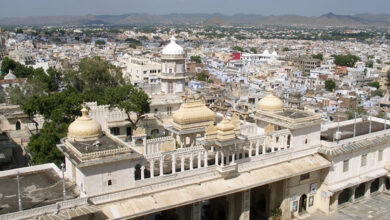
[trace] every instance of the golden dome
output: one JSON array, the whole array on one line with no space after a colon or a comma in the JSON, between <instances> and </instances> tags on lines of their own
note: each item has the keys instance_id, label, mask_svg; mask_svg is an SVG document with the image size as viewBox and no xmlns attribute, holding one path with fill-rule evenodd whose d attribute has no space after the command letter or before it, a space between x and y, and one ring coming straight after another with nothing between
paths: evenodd
<instances>
[{"instance_id":1,"label":"golden dome","mask_svg":"<svg viewBox=\"0 0 390 220\"><path fill-rule=\"evenodd\" d=\"M282 111L283 109L283 102L277 97L273 95L272 91L271 89L268 95L267 95L258 102L257 109L261 111Z\"/></svg>"},{"instance_id":2,"label":"golden dome","mask_svg":"<svg viewBox=\"0 0 390 220\"><path fill-rule=\"evenodd\" d=\"M195 101L191 100L188 102L186 102L181 105L180 109L176 111L173 115L173 122L180 125L184 125L197 123L204 122L214 121L216 117L215 113L211 110L205 106L205 104L201 101L199 100Z\"/></svg>"},{"instance_id":3,"label":"golden dome","mask_svg":"<svg viewBox=\"0 0 390 220\"><path fill-rule=\"evenodd\" d=\"M218 130L221 131L225 132L228 131L234 130L235 128L233 124L228 119L224 118L217 126Z\"/></svg>"},{"instance_id":4,"label":"golden dome","mask_svg":"<svg viewBox=\"0 0 390 220\"><path fill-rule=\"evenodd\" d=\"M72 141L86 141L95 140L101 135L102 129L99 123L94 120L88 116L88 110L87 110L84 105L81 110L82 114L82 116L78 118L68 126L68 138Z\"/></svg>"}]
</instances>

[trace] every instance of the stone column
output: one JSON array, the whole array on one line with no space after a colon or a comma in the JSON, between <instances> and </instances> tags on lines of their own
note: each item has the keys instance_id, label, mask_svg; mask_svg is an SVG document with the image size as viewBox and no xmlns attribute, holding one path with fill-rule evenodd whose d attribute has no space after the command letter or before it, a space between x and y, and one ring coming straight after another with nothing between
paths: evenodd
<instances>
[{"instance_id":1,"label":"stone column","mask_svg":"<svg viewBox=\"0 0 390 220\"><path fill-rule=\"evenodd\" d=\"M224 161L225 157L223 151L221 151L221 164L222 168L224 165Z\"/></svg>"},{"instance_id":2,"label":"stone column","mask_svg":"<svg viewBox=\"0 0 390 220\"><path fill-rule=\"evenodd\" d=\"M338 201L340 192L335 192L337 193L334 193L333 197L333 201L332 199L333 203L331 205L331 209L332 211L336 211L338 208Z\"/></svg>"},{"instance_id":3,"label":"stone column","mask_svg":"<svg viewBox=\"0 0 390 220\"><path fill-rule=\"evenodd\" d=\"M193 159L193 153L191 153L190 156L190 170L193 170L193 161L194 157Z\"/></svg>"},{"instance_id":4,"label":"stone column","mask_svg":"<svg viewBox=\"0 0 390 220\"><path fill-rule=\"evenodd\" d=\"M256 151L255 152L256 156L259 155L259 141L257 141L256 144Z\"/></svg>"},{"instance_id":5,"label":"stone column","mask_svg":"<svg viewBox=\"0 0 390 220\"><path fill-rule=\"evenodd\" d=\"M358 186L359 185L351 187L351 192L352 194L350 200L351 203L355 202L355 193L356 189Z\"/></svg>"},{"instance_id":6,"label":"stone column","mask_svg":"<svg viewBox=\"0 0 390 220\"><path fill-rule=\"evenodd\" d=\"M204 167L208 167L208 152L207 149L204 153Z\"/></svg>"},{"instance_id":7,"label":"stone column","mask_svg":"<svg viewBox=\"0 0 390 220\"><path fill-rule=\"evenodd\" d=\"M265 154L266 152L266 141L267 137L265 137L263 143L262 149L262 153Z\"/></svg>"},{"instance_id":8,"label":"stone column","mask_svg":"<svg viewBox=\"0 0 390 220\"><path fill-rule=\"evenodd\" d=\"M252 157L252 143L250 143L249 150L249 157Z\"/></svg>"},{"instance_id":9,"label":"stone column","mask_svg":"<svg viewBox=\"0 0 390 220\"><path fill-rule=\"evenodd\" d=\"M198 152L198 168L201 168L201 152Z\"/></svg>"},{"instance_id":10,"label":"stone column","mask_svg":"<svg viewBox=\"0 0 390 220\"><path fill-rule=\"evenodd\" d=\"M184 170L184 159L185 161L184 155L181 155L181 172L185 171Z\"/></svg>"},{"instance_id":11,"label":"stone column","mask_svg":"<svg viewBox=\"0 0 390 220\"><path fill-rule=\"evenodd\" d=\"M141 167L141 180L145 179L144 178L144 173L145 167L143 164Z\"/></svg>"},{"instance_id":12,"label":"stone column","mask_svg":"<svg viewBox=\"0 0 390 220\"><path fill-rule=\"evenodd\" d=\"M230 164L234 164L235 162L235 153L233 151L232 156L232 160Z\"/></svg>"},{"instance_id":13,"label":"stone column","mask_svg":"<svg viewBox=\"0 0 390 220\"><path fill-rule=\"evenodd\" d=\"M241 210L241 214L240 215L239 220L249 220L250 216L250 190L246 190L242 192Z\"/></svg>"},{"instance_id":14,"label":"stone column","mask_svg":"<svg viewBox=\"0 0 390 220\"><path fill-rule=\"evenodd\" d=\"M185 138L182 136L180 136L180 148L183 148L184 146L184 142Z\"/></svg>"},{"instance_id":15,"label":"stone column","mask_svg":"<svg viewBox=\"0 0 390 220\"><path fill-rule=\"evenodd\" d=\"M160 159L160 176L163 176L163 165L164 159L162 156Z\"/></svg>"},{"instance_id":16,"label":"stone column","mask_svg":"<svg viewBox=\"0 0 390 220\"><path fill-rule=\"evenodd\" d=\"M217 151L215 151L215 165L218 165L218 158L219 160L218 156L219 152Z\"/></svg>"},{"instance_id":17,"label":"stone column","mask_svg":"<svg viewBox=\"0 0 390 220\"><path fill-rule=\"evenodd\" d=\"M379 187L378 191L381 192L385 191L385 179L386 178L383 177L379 178Z\"/></svg>"},{"instance_id":18,"label":"stone column","mask_svg":"<svg viewBox=\"0 0 390 220\"><path fill-rule=\"evenodd\" d=\"M197 203L193 203L192 206L192 213L191 220L201 220L201 213L202 203L198 202Z\"/></svg>"},{"instance_id":19,"label":"stone column","mask_svg":"<svg viewBox=\"0 0 390 220\"><path fill-rule=\"evenodd\" d=\"M176 158L175 154L172 154L172 174L176 173Z\"/></svg>"},{"instance_id":20,"label":"stone column","mask_svg":"<svg viewBox=\"0 0 390 220\"><path fill-rule=\"evenodd\" d=\"M272 145L271 152L273 152L275 151L275 135L272 135L272 142L271 147Z\"/></svg>"},{"instance_id":21,"label":"stone column","mask_svg":"<svg viewBox=\"0 0 390 220\"><path fill-rule=\"evenodd\" d=\"M365 183L365 192L364 196L367 197L369 197L371 193L370 190L371 184L373 181L372 180Z\"/></svg>"},{"instance_id":22,"label":"stone column","mask_svg":"<svg viewBox=\"0 0 390 220\"><path fill-rule=\"evenodd\" d=\"M154 162L153 158L150 162L150 170L151 178L154 178Z\"/></svg>"}]
</instances>

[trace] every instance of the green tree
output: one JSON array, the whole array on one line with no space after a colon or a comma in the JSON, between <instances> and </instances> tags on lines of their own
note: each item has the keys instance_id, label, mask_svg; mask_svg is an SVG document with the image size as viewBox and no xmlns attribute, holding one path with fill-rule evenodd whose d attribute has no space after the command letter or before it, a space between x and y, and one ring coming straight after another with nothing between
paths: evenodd
<instances>
[{"instance_id":1,"label":"green tree","mask_svg":"<svg viewBox=\"0 0 390 220\"><path fill-rule=\"evenodd\" d=\"M257 53L257 49L252 47L251 49L250 47L250 51L255 54Z\"/></svg>"},{"instance_id":2,"label":"green tree","mask_svg":"<svg viewBox=\"0 0 390 220\"><path fill-rule=\"evenodd\" d=\"M357 118L362 117L362 116L367 114L367 111L361 106L360 106L356 108L348 111L346 111L347 117L348 115L348 120L354 119L355 115L355 111L356 112L356 116Z\"/></svg>"},{"instance_id":3,"label":"green tree","mask_svg":"<svg viewBox=\"0 0 390 220\"><path fill-rule=\"evenodd\" d=\"M365 64L366 67L373 68L373 64L374 64L372 60L368 60Z\"/></svg>"},{"instance_id":4,"label":"green tree","mask_svg":"<svg viewBox=\"0 0 390 220\"><path fill-rule=\"evenodd\" d=\"M378 82L372 82L368 84L368 86L372 87L376 87L374 88L378 89L380 88L380 83Z\"/></svg>"},{"instance_id":5,"label":"green tree","mask_svg":"<svg viewBox=\"0 0 390 220\"><path fill-rule=\"evenodd\" d=\"M192 56L190 57L191 61L198 63L202 63L202 61L200 56Z\"/></svg>"},{"instance_id":6,"label":"green tree","mask_svg":"<svg viewBox=\"0 0 390 220\"><path fill-rule=\"evenodd\" d=\"M5 57L2 62L1 64L1 68L2 76L6 75L9 71L10 70L14 70L16 66L16 62L13 60L7 57Z\"/></svg>"},{"instance_id":7,"label":"green tree","mask_svg":"<svg viewBox=\"0 0 390 220\"><path fill-rule=\"evenodd\" d=\"M284 47L283 50L285 52L289 51L291 50L287 47Z\"/></svg>"},{"instance_id":8,"label":"green tree","mask_svg":"<svg viewBox=\"0 0 390 220\"><path fill-rule=\"evenodd\" d=\"M318 53L320 54L312 55L313 58L318 59L322 61L323 59L323 54L322 53Z\"/></svg>"},{"instance_id":9,"label":"green tree","mask_svg":"<svg viewBox=\"0 0 390 220\"><path fill-rule=\"evenodd\" d=\"M233 49L231 50L235 51L244 52L243 48L238 46L235 46L231 48Z\"/></svg>"},{"instance_id":10,"label":"green tree","mask_svg":"<svg viewBox=\"0 0 390 220\"><path fill-rule=\"evenodd\" d=\"M105 103L110 105L112 107L116 107L122 110L127 114L128 118L127 118L130 123L132 128L135 129L140 119L142 119L146 113L149 113L150 109L149 101L150 100L147 94L142 90L135 87L131 85L126 85L113 88L108 88L105 92Z\"/></svg>"},{"instance_id":11,"label":"green tree","mask_svg":"<svg viewBox=\"0 0 390 220\"><path fill-rule=\"evenodd\" d=\"M104 45L107 43L103 40L97 40L96 42L95 40L95 45Z\"/></svg>"},{"instance_id":12,"label":"green tree","mask_svg":"<svg viewBox=\"0 0 390 220\"><path fill-rule=\"evenodd\" d=\"M206 74L203 72L199 73L197 75L197 80L202 81L206 81Z\"/></svg>"},{"instance_id":13,"label":"green tree","mask_svg":"<svg viewBox=\"0 0 390 220\"><path fill-rule=\"evenodd\" d=\"M383 97L384 95L384 90L378 89L372 92L372 96L378 96Z\"/></svg>"},{"instance_id":14,"label":"green tree","mask_svg":"<svg viewBox=\"0 0 390 220\"><path fill-rule=\"evenodd\" d=\"M328 91L332 92L336 87L336 83L332 80L328 79L330 80L326 80L325 83L325 89Z\"/></svg>"},{"instance_id":15,"label":"green tree","mask_svg":"<svg viewBox=\"0 0 390 220\"><path fill-rule=\"evenodd\" d=\"M360 58L354 55L350 54L346 55L332 55L334 58L334 63L337 65L341 66L354 67L354 66L356 63L356 62L361 60Z\"/></svg>"}]
</instances>

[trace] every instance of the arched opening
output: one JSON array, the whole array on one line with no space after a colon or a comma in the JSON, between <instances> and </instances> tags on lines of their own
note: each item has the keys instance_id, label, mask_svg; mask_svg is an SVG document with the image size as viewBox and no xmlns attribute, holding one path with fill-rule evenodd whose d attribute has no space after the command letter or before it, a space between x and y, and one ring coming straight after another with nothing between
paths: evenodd
<instances>
[{"instance_id":1,"label":"arched opening","mask_svg":"<svg viewBox=\"0 0 390 220\"><path fill-rule=\"evenodd\" d=\"M355 192L355 199L359 198L363 196L364 196L365 192L365 183L360 184L356 189Z\"/></svg>"},{"instance_id":2,"label":"arched opening","mask_svg":"<svg viewBox=\"0 0 390 220\"><path fill-rule=\"evenodd\" d=\"M371 183L370 190L371 193L376 192L379 190L379 178L375 180Z\"/></svg>"},{"instance_id":3,"label":"arched opening","mask_svg":"<svg viewBox=\"0 0 390 220\"><path fill-rule=\"evenodd\" d=\"M307 196L304 194L303 194L300 199L299 202L299 213L305 212L306 211L307 201Z\"/></svg>"},{"instance_id":4,"label":"arched opening","mask_svg":"<svg viewBox=\"0 0 390 220\"><path fill-rule=\"evenodd\" d=\"M338 203L340 205L345 203L349 201L351 196L351 191L348 187L347 189L345 189L341 192L339 196Z\"/></svg>"},{"instance_id":5,"label":"arched opening","mask_svg":"<svg viewBox=\"0 0 390 220\"><path fill-rule=\"evenodd\" d=\"M141 178L141 166L142 165L138 164L135 166L134 175L135 180L140 180Z\"/></svg>"},{"instance_id":6,"label":"arched opening","mask_svg":"<svg viewBox=\"0 0 390 220\"><path fill-rule=\"evenodd\" d=\"M151 132L151 136L154 138L158 136L159 134L159 129L153 129Z\"/></svg>"},{"instance_id":7,"label":"arched opening","mask_svg":"<svg viewBox=\"0 0 390 220\"><path fill-rule=\"evenodd\" d=\"M141 139L137 139L135 142L136 145L143 145L143 140Z\"/></svg>"},{"instance_id":8,"label":"arched opening","mask_svg":"<svg viewBox=\"0 0 390 220\"><path fill-rule=\"evenodd\" d=\"M21 129L21 125L20 121L17 121L15 127L16 125L16 130L20 130Z\"/></svg>"},{"instance_id":9,"label":"arched opening","mask_svg":"<svg viewBox=\"0 0 390 220\"><path fill-rule=\"evenodd\" d=\"M390 190L390 181L387 177L386 179L386 184L385 182L386 186L385 184L386 187L386 190Z\"/></svg>"}]
</instances>

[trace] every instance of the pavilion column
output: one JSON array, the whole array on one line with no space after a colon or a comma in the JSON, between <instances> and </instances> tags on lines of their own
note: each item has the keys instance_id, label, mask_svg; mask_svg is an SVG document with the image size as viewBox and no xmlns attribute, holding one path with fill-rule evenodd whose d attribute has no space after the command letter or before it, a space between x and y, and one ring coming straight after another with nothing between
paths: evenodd
<instances>
[{"instance_id":1,"label":"pavilion column","mask_svg":"<svg viewBox=\"0 0 390 220\"><path fill-rule=\"evenodd\" d=\"M285 135L283 135L282 137L281 135L280 148L281 149L286 149L284 142L285 144Z\"/></svg>"},{"instance_id":2,"label":"pavilion column","mask_svg":"<svg viewBox=\"0 0 390 220\"><path fill-rule=\"evenodd\" d=\"M164 157L161 157L160 160L160 176L163 176L163 169Z\"/></svg>"},{"instance_id":3,"label":"pavilion column","mask_svg":"<svg viewBox=\"0 0 390 220\"><path fill-rule=\"evenodd\" d=\"M368 181L370 182L366 182L365 185L365 192L364 196L367 197L369 197L371 193L370 191L371 185L373 181Z\"/></svg>"},{"instance_id":4,"label":"pavilion column","mask_svg":"<svg viewBox=\"0 0 390 220\"><path fill-rule=\"evenodd\" d=\"M355 202L355 193L356 189L358 186L359 185L351 187L351 190L352 194L350 200L351 203Z\"/></svg>"},{"instance_id":5,"label":"pavilion column","mask_svg":"<svg viewBox=\"0 0 390 220\"><path fill-rule=\"evenodd\" d=\"M198 203L193 203L192 206L192 213L191 213L192 215L190 219L193 220L201 220L201 213L202 203L200 202L196 202Z\"/></svg>"},{"instance_id":6,"label":"pavilion column","mask_svg":"<svg viewBox=\"0 0 390 220\"><path fill-rule=\"evenodd\" d=\"M220 152L216 151L215 152L215 165L218 165L218 161L219 157L218 159L218 153Z\"/></svg>"},{"instance_id":7,"label":"pavilion column","mask_svg":"<svg viewBox=\"0 0 390 220\"><path fill-rule=\"evenodd\" d=\"M271 152L273 152L275 151L275 135L272 135L272 142L271 147L272 145Z\"/></svg>"},{"instance_id":8,"label":"pavilion column","mask_svg":"<svg viewBox=\"0 0 390 220\"><path fill-rule=\"evenodd\" d=\"M201 168L201 152L198 152L198 168Z\"/></svg>"},{"instance_id":9,"label":"pavilion column","mask_svg":"<svg viewBox=\"0 0 390 220\"><path fill-rule=\"evenodd\" d=\"M235 162L235 154L233 150L232 156L232 160L230 164L234 164Z\"/></svg>"},{"instance_id":10,"label":"pavilion column","mask_svg":"<svg viewBox=\"0 0 390 220\"><path fill-rule=\"evenodd\" d=\"M340 192L336 192L333 196L334 200L333 198L333 204L332 202L331 207L332 211L336 211L338 208L338 204L339 196Z\"/></svg>"},{"instance_id":11,"label":"pavilion column","mask_svg":"<svg viewBox=\"0 0 390 220\"><path fill-rule=\"evenodd\" d=\"M204 153L204 167L208 167L208 152L207 149Z\"/></svg>"},{"instance_id":12,"label":"pavilion column","mask_svg":"<svg viewBox=\"0 0 390 220\"><path fill-rule=\"evenodd\" d=\"M221 164L222 168L224 165L224 161L225 157L223 151L221 151Z\"/></svg>"},{"instance_id":13,"label":"pavilion column","mask_svg":"<svg viewBox=\"0 0 390 220\"><path fill-rule=\"evenodd\" d=\"M145 166L143 164L141 167L141 180L143 180L145 176L144 174L145 170Z\"/></svg>"},{"instance_id":14,"label":"pavilion column","mask_svg":"<svg viewBox=\"0 0 390 220\"><path fill-rule=\"evenodd\" d=\"M184 170L184 155L181 155L181 172L185 171Z\"/></svg>"},{"instance_id":15,"label":"pavilion column","mask_svg":"<svg viewBox=\"0 0 390 220\"><path fill-rule=\"evenodd\" d=\"M193 161L194 157L193 159L193 153L191 153L190 156L190 170L194 169L193 168Z\"/></svg>"},{"instance_id":16,"label":"pavilion column","mask_svg":"<svg viewBox=\"0 0 390 220\"><path fill-rule=\"evenodd\" d=\"M154 162L153 158L150 162L150 170L151 178L154 178Z\"/></svg>"},{"instance_id":17,"label":"pavilion column","mask_svg":"<svg viewBox=\"0 0 390 220\"><path fill-rule=\"evenodd\" d=\"M174 154L172 154L172 174L176 173L176 155Z\"/></svg>"},{"instance_id":18,"label":"pavilion column","mask_svg":"<svg viewBox=\"0 0 390 220\"><path fill-rule=\"evenodd\" d=\"M255 152L256 156L259 155L259 141L256 141L256 151Z\"/></svg>"},{"instance_id":19,"label":"pavilion column","mask_svg":"<svg viewBox=\"0 0 390 220\"><path fill-rule=\"evenodd\" d=\"M180 148L183 148L184 146L184 139L186 139L182 136L180 136Z\"/></svg>"},{"instance_id":20,"label":"pavilion column","mask_svg":"<svg viewBox=\"0 0 390 220\"><path fill-rule=\"evenodd\" d=\"M249 148L249 157L252 157L252 143L251 141Z\"/></svg>"},{"instance_id":21,"label":"pavilion column","mask_svg":"<svg viewBox=\"0 0 390 220\"><path fill-rule=\"evenodd\" d=\"M266 141L267 137L265 137L263 143L262 149L262 153L265 154L266 152Z\"/></svg>"},{"instance_id":22,"label":"pavilion column","mask_svg":"<svg viewBox=\"0 0 390 220\"><path fill-rule=\"evenodd\" d=\"M381 192L385 191L385 179L386 178L383 177L379 178L379 187L378 191Z\"/></svg>"},{"instance_id":23,"label":"pavilion column","mask_svg":"<svg viewBox=\"0 0 390 220\"><path fill-rule=\"evenodd\" d=\"M248 190L246 190L240 193L242 193L241 209L241 213L239 219L240 220L249 220L250 216L250 189Z\"/></svg>"}]
</instances>

